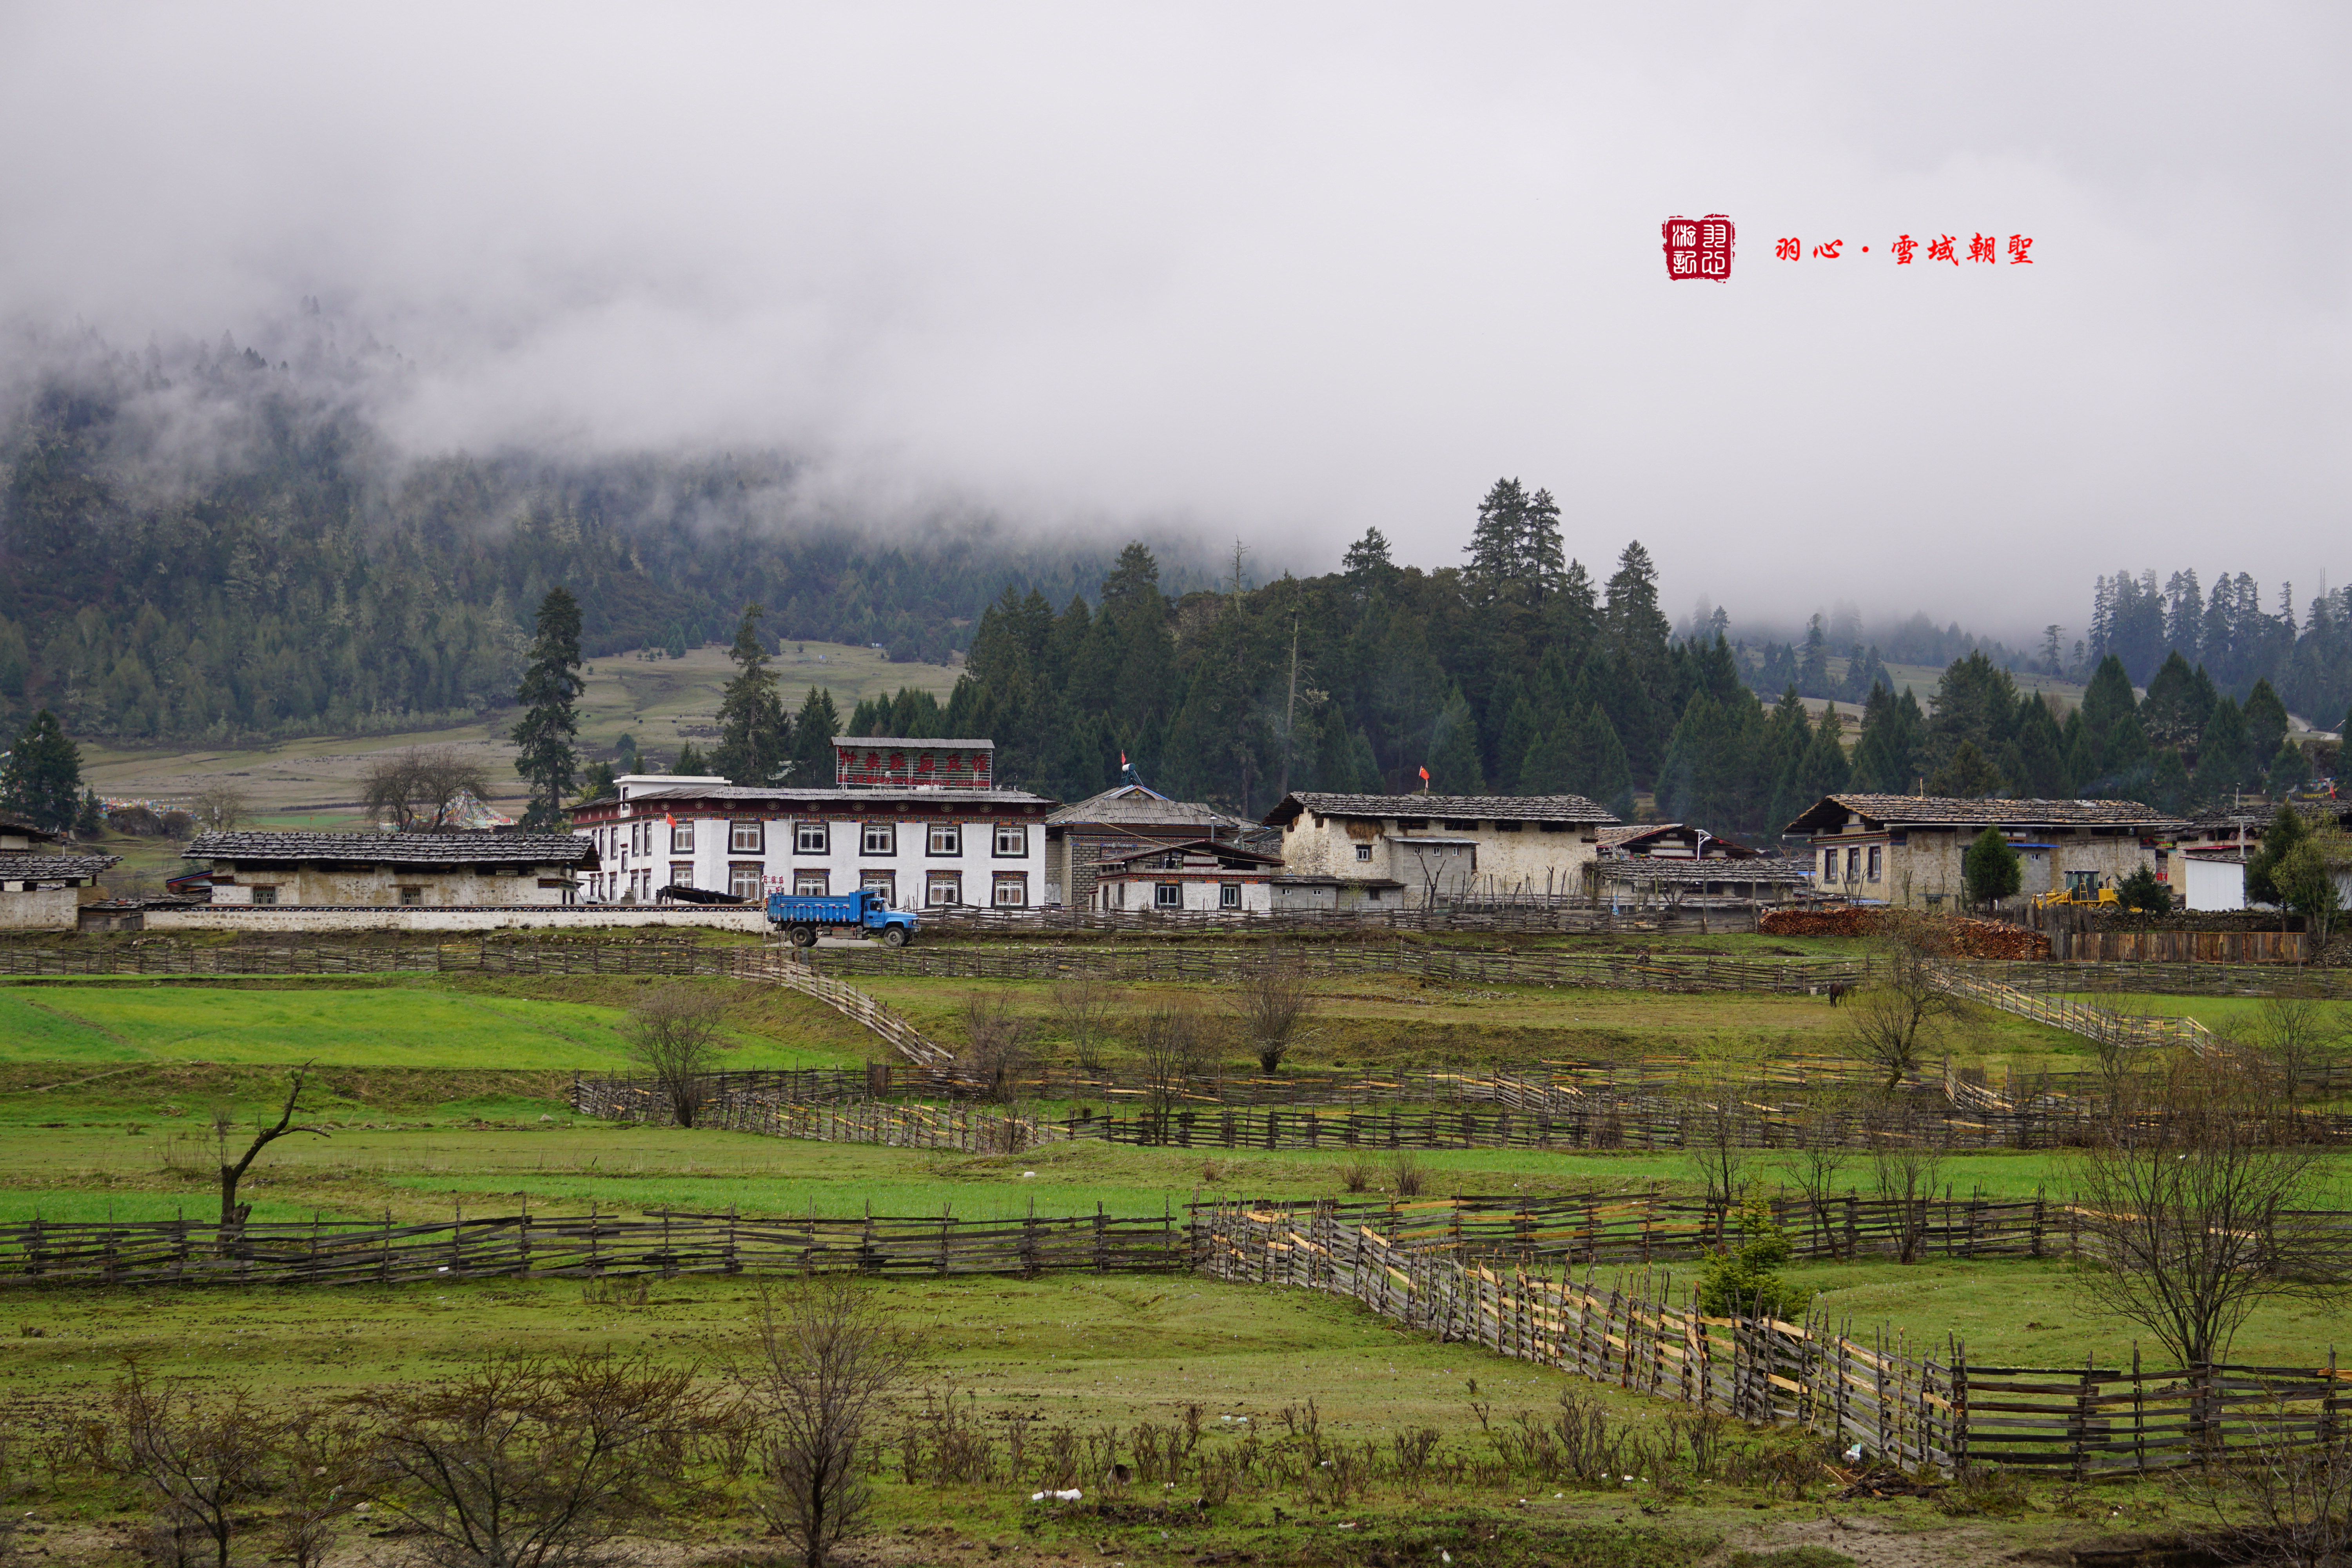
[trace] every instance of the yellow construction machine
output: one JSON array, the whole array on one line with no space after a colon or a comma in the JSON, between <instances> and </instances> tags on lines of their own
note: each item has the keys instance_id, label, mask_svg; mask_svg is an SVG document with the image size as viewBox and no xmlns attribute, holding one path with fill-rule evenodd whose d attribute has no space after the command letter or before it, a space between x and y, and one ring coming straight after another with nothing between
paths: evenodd
<instances>
[{"instance_id":1,"label":"yellow construction machine","mask_svg":"<svg viewBox=\"0 0 2352 1568\"><path fill-rule=\"evenodd\" d=\"M2065 871L2064 888L2036 896L2035 908L2117 906L2121 903L2116 888L2110 885L2103 886L2100 873L2094 871Z\"/></svg>"}]
</instances>

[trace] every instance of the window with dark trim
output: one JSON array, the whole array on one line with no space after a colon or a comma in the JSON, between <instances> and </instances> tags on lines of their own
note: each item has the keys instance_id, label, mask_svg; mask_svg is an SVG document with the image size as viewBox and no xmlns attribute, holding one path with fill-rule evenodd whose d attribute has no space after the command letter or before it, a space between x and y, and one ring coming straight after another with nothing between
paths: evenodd
<instances>
[{"instance_id":1,"label":"window with dark trim","mask_svg":"<svg viewBox=\"0 0 2352 1568\"><path fill-rule=\"evenodd\" d=\"M251 890L251 903L260 906L275 906L278 902L278 888L273 885L255 885Z\"/></svg>"},{"instance_id":2,"label":"window with dark trim","mask_svg":"<svg viewBox=\"0 0 2352 1568\"><path fill-rule=\"evenodd\" d=\"M733 819L730 825L730 853L734 854L764 854L764 822L760 819Z\"/></svg>"},{"instance_id":3,"label":"window with dark trim","mask_svg":"<svg viewBox=\"0 0 2352 1568\"><path fill-rule=\"evenodd\" d=\"M1021 823L1000 823L994 827L994 855L999 858L1025 858L1027 851L1027 825Z\"/></svg>"},{"instance_id":4,"label":"window with dark trim","mask_svg":"<svg viewBox=\"0 0 2352 1568\"><path fill-rule=\"evenodd\" d=\"M810 854L824 854L829 852L829 838L828 825L821 820L803 820L794 824L794 847L796 853Z\"/></svg>"},{"instance_id":5,"label":"window with dark trim","mask_svg":"<svg viewBox=\"0 0 2352 1568\"><path fill-rule=\"evenodd\" d=\"M993 877L992 901L996 907L1025 907L1027 903L1027 875L1021 873L999 873Z\"/></svg>"},{"instance_id":6,"label":"window with dark trim","mask_svg":"<svg viewBox=\"0 0 2352 1568\"><path fill-rule=\"evenodd\" d=\"M896 856L896 826L895 822L867 822L861 826L861 853L867 856Z\"/></svg>"},{"instance_id":7,"label":"window with dark trim","mask_svg":"<svg viewBox=\"0 0 2352 1568\"><path fill-rule=\"evenodd\" d=\"M1242 907L1242 888L1239 883L1227 882L1220 885L1219 905L1223 909L1238 909Z\"/></svg>"},{"instance_id":8,"label":"window with dark trim","mask_svg":"<svg viewBox=\"0 0 2352 1568\"><path fill-rule=\"evenodd\" d=\"M691 818L675 820L671 825L670 838L670 854L691 854L694 850L695 824Z\"/></svg>"},{"instance_id":9,"label":"window with dark trim","mask_svg":"<svg viewBox=\"0 0 2352 1568\"><path fill-rule=\"evenodd\" d=\"M1155 885L1154 905L1156 909L1181 909L1181 884L1160 883Z\"/></svg>"},{"instance_id":10,"label":"window with dark trim","mask_svg":"<svg viewBox=\"0 0 2352 1568\"><path fill-rule=\"evenodd\" d=\"M927 832L927 851L931 856L957 856L961 854L961 826L959 822L929 823Z\"/></svg>"},{"instance_id":11,"label":"window with dark trim","mask_svg":"<svg viewBox=\"0 0 2352 1568\"><path fill-rule=\"evenodd\" d=\"M824 897L829 894L829 872L821 868L796 868L793 875L793 889L795 897Z\"/></svg>"},{"instance_id":12,"label":"window with dark trim","mask_svg":"<svg viewBox=\"0 0 2352 1568\"><path fill-rule=\"evenodd\" d=\"M935 873L926 878L926 900L928 905L935 907L961 904L960 875L952 873Z\"/></svg>"},{"instance_id":13,"label":"window with dark trim","mask_svg":"<svg viewBox=\"0 0 2352 1568\"><path fill-rule=\"evenodd\" d=\"M763 887L763 868L761 862L730 862L728 870L728 890L730 897L755 901L761 900Z\"/></svg>"}]
</instances>

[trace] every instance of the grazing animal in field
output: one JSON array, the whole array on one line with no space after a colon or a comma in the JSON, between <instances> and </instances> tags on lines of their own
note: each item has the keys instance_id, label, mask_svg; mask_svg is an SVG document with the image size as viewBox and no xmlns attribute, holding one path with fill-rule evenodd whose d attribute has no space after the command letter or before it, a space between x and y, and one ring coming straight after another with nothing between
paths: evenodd
<instances>
[{"instance_id":1,"label":"grazing animal in field","mask_svg":"<svg viewBox=\"0 0 2352 1568\"><path fill-rule=\"evenodd\" d=\"M1854 988L1850 982L1832 982L1828 988L1828 994L1832 1007L1837 1006L1844 996Z\"/></svg>"}]
</instances>

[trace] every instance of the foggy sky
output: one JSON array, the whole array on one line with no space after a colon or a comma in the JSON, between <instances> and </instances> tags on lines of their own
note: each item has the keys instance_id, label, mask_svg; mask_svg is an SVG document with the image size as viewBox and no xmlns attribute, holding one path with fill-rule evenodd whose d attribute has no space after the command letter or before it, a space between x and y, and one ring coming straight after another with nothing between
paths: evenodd
<instances>
[{"instance_id":1,"label":"foggy sky","mask_svg":"<svg viewBox=\"0 0 2352 1568\"><path fill-rule=\"evenodd\" d=\"M2245 571L2310 592L2346 578L2351 30L2340 7L2033 5L1930 8L976 6L5 6L0 30L0 314L94 324L117 342L251 332L310 294L371 326L416 364L386 416L409 449L780 446L812 458L815 490L890 518L951 502L1045 526L1245 536L1263 567L1330 570L1346 542L1376 524L1416 563L1455 563L1479 492L1503 473L1557 492L1573 552L1601 571L1629 536L1649 544L1677 619L1702 593L1744 619L1792 621L1843 598L2020 637L2053 619L2081 634L2093 574L2119 567ZM1720 210L1739 230L1729 283L1668 282L1657 226ZM1891 265L1892 241L2031 234L2032 265ZM1845 241L1842 260L1776 261L1780 237Z\"/></svg>"}]
</instances>

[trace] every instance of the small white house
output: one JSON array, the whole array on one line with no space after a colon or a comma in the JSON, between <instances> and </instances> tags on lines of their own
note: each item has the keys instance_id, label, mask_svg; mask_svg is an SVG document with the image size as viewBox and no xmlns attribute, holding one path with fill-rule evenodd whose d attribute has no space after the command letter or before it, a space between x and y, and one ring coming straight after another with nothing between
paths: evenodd
<instances>
[{"instance_id":1,"label":"small white house","mask_svg":"<svg viewBox=\"0 0 2352 1568\"><path fill-rule=\"evenodd\" d=\"M0 930L75 930L80 906L100 898L96 878L118 863L119 857L59 853L61 837L12 814L0 814Z\"/></svg>"},{"instance_id":2,"label":"small white house","mask_svg":"<svg viewBox=\"0 0 2352 1568\"><path fill-rule=\"evenodd\" d=\"M1224 913L1265 913L1273 909L1273 883L1282 866L1280 857L1245 848L1230 841L1202 838L1178 844L1154 846L1096 863L1096 908L1106 911Z\"/></svg>"},{"instance_id":3,"label":"small white house","mask_svg":"<svg viewBox=\"0 0 2352 1568\"><path fill-rule=\"evenodd\" d=\"M2216 846L2185 849L2179 858L2184 879L2182 892L2185 908L2191 911L2217 911L2240 910L2247 908L2244 872L2249 851L2239 846Z\"/></svg>"}]
</instances>

